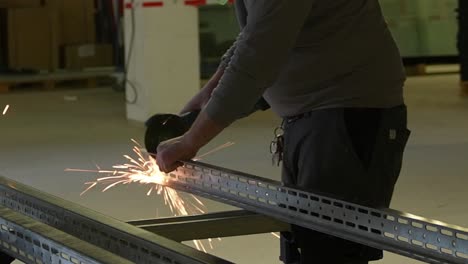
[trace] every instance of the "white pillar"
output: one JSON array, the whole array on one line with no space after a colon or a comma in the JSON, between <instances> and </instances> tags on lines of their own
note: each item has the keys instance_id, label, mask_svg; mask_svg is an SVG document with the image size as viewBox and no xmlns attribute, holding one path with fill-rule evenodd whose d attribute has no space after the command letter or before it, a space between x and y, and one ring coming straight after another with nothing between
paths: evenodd
<instances>
[{"instance_id":1,"label":"white pillar","mask_svg":"<svg viewBox=\"0 0 468 264\"><path fill-rule=\"evenodd\" d=\"M145 1L137 0L133 6L135 26L132 53L129 63L128 82L126 87L127 103L127 119L145 122L152 115L156 113L177 113L183 106L199 89L200 84L199 31L197 7L184 5L184 1L167 0L163 1ZM132 27L132 10L127 4L125 10L125 42L127 58L131 47Z\"/></svg>"}]
</instances>

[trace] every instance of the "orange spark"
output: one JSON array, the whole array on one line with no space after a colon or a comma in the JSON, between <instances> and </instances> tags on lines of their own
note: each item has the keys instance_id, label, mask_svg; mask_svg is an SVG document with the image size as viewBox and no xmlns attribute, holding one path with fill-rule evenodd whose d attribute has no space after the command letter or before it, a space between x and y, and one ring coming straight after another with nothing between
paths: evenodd
<instances>
[{"instance_id":1,"label":"orange spark","mask_svg":"<svg viewBox=\"0 0 468 264\"><path fill-rule=\"evenodd\" d=\"M193 195L189 195L190 200L183 197L175 190L169 187L170 180L176 180L173 178L169 178L168 174L164 173L160 171L156 161L148 152L142 152L142 146L132 138L132 142L136 145L133 148L133 153L137 156L133 157L124 154L127 163L112 166L112 170L104 170L96 166L98 170L67 169L64 171L75 172L91 172L106 175L103 177L98 178L94 181L84 183L89 186L80 194L82 195L91 189L99 185L104 185L102 193L118 185L130 184L132 183L149 184L151 187L146 194L149 196L154 192L158 195L162 196L165 204L175 216L187 216L193 214L201 214L205 213L205 207L203 203ZM194 159L198 160L207 155L233 145L235 143L228 142ZM200 240L193 240L197 249L206 252L206 248ZM210 249L212 247L211 240L209 240Z\"/></svg>"},{"instance_id":2,"label":"orange spark","mask_svg":"<svg viewBox=\"0 0 468 264\"><path fill-rule=\"evenodd\" d=\"M204 157L208 155L212 154L226 148L231 146L234 145L234 142L228 142L211 150L193 159L196 160L200 160Z\"/></svg>"},{"instance_id":3,"label":"orange spark","mask_svg":"<svg viewBox=\"0 0 468 264\"><path fill-rule=\"evenodd\" d=\"M8 105L6 105L3 111L3 114L1 115L5 115L7 112L10 106Z\"/></svg>"},{"instance_id":4,"label":"orange spark","mask_svg":"<svg viewBox=\"0 0 468 264\"><path fill-rule=\"evenodd\" d=\"M152 185L146 194L149 195L154 191L163 197L165 203L176 216L184 216L196 213L204 213L203 203L194 196L190 195L195 202L186 203L179 193L175 190L167 186L169 183L169 179L168 175L160 171L155 159L148 154L141 151L142 147L139 143L132 139L132 142L136 144L133 148L133 153L137 156L133 157L126 155L123 156L128 162L124 164L113 165L111 170L104 170L99 168L96 170L68 169L64 171L75 172L91 172L106 175L95 180L84 184L89 185L81 194L82 195L98 185L104 185L102 193L118 185L136 183Z\"/></svg>"}]
</instances>

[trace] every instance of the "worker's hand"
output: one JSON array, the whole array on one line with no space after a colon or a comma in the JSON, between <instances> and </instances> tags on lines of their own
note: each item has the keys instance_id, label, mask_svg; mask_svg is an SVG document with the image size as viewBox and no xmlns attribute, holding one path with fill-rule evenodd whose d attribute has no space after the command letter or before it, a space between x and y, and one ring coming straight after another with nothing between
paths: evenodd
<instances>
[{"instance_id":1,"label":"worker's hand","mask_svg":"<svg viewBox=\"0 0 468 264\"><path fill-rule=\"evenodd\" d=\"M190 129L183 136L171 139L160 143L157 149L156 160L161 171L167 173L171 172L181 165L179 161L189 160L195 157L196 153L224 129L224 126L218 125L215 121L211 119L205 111L200 112L200 113Z\"/></svg>"},{"instance_id":2,"label":"worker's hand","mask_svg":"<svg viewBox=\"0 0 468 264\"><path fill-rule=\"evenodd\" d=\"M178 161L185 160L190 160L195 157L195 156L198 151L198 149L194 147L185 140L184 140L183 136L168 140L163 142L158 146L157 151L156 160L160 170L163 172L168 173L173 171L183 164Z\"/></svg>"}]
</instances>

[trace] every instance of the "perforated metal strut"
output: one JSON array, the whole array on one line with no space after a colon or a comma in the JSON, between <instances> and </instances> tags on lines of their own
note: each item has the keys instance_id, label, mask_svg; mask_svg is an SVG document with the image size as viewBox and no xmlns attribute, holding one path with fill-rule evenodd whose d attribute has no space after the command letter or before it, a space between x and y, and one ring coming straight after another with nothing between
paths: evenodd
<instances>
[{"instance_id":1,"label":"perforated metal strut","mask_svg":"<svg viewBox=\"0 0 468 264\"><path fill-rule=\"evenodd\" d=\"M183 167L170 174L172 179L171 184L174 188L203 196L215 200L279 219L283 221L319 231L349 240L392 252L429 263L468 263L468 229L389 209L379 210L362 206L283 186L278 182L197 162L186 162Z\"/></svg>"},{"instance_id":2,"label":"perforated metal strut","mask_svg":"<svg viewBox=\"0 0 468 264\"><path fill-rule=\"evenodd\" d=\"M131 262L119 257L100 248L92 245L42 223L35 221L31 218L0 205L0 237L2 242L0 246L1 250L9 255L21 260L26 263L69 264L78 264L82 263L93 264L105 263L126 264L131 264ZM1 263L5 263L0 258Z\"/></svg>"},{"instance_id":3,"label":"perforated metal strut","mask_svg":"<svg viewBox=\"0 0 468 264\"><path fill-rule=\"evenodd\" d=\"M379 210L362 206L283 186L278 182L230 170L196 162L186 162L183 167L170 174L170 185L174 188L192 193L291 223L353 241L431 263L468 263L468 229L389 209ZM197 263L230 263L224 260L195 250L178 243L97 213L72 203L36 190L25 185L0 177L0 239L5 251L24 258L29 263L49 263L48 260L58 261L54 263L118 263L128 261L139 263L170 263L174 264ZM120 261L111 262L102 260L102 256L96 255L88 256L88 250L75 246L84 241ZM76 237L68 241L55 240L58 231ZM8 212L17 217L6 217L3 212ZM28 224L30 220L34 220L32 226ZM74 246L69 248L70 241ZM36 226L38 222L45 224Z\"/></svg>"},{"instance_id":4,"label":"perforated metal strut","mask_svg":"<svg viewBox=\"0 0 468 264\"><path fill-rule=\"evenodd\" d=\"M98 213L73 203L42 192L22 184L0 176L0 209L7 209L13 211L28 221L31 225L20 225L20 222L5 217L0 210L0 239L4 248L0 249L12 254L16 257L23 257L15 253L21 249L26 257L21 258L28 263L66 263L82 264L87 263L125 263L152 264L156 263L171 264L213 263L222 264L232 263L199 251L179 243ZM100 258L94 261L89 261L88 251L73 250L75 243L83 243L93 245L100 251L107 252L112 256L119 257L128 262L119 262L111 258ZM37 224L43 223L45 228L57 231L70 236L72 240L61 241L47 236L52 232L32 232ZM44 253L47 258L43 261Z\"/></svg>"}]
</instances>

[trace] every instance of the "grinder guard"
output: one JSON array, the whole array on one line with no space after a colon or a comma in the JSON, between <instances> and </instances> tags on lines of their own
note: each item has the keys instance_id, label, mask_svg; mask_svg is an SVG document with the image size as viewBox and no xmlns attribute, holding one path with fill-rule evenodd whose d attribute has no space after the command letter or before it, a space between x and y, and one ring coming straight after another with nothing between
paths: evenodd
<instances>
[{"instance_id":1,"label":"grinder guard","mask_svg":"<svg viewBox=\"0 0 468 264\"><path fill-rule=\"evenodd\" d=\"M198 109L197 111L189 112L180 116L172 114L157 114L153 116L145 122L147 129L145 135L145 145L147 152L153 155L157 153L157 148L161 142L183 135L191 126L197 117L200 112Z\"/></svg>"}]
</instances>

